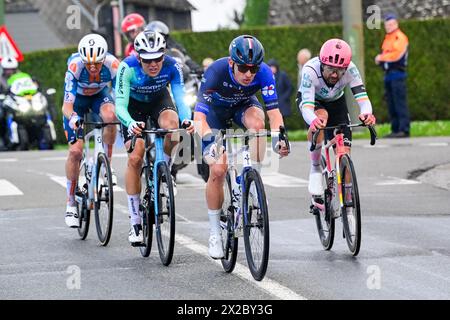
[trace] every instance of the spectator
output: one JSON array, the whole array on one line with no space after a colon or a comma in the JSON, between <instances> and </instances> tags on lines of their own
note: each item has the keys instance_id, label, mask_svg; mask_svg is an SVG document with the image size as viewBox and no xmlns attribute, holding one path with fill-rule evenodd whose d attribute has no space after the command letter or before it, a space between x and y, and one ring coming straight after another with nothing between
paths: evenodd
<instances>
[{"instance_id":1,"label":"spectator","mask_svg":"<svg viewBox=\"0 0 450 320\"><path fill-rule=\"evenodd\" d=\"M301 78L303 66L310 60L312 55L309 49L304 48L299 51L297 55L298 70L297 83L297 90L300 86Z\"/></svg>"},{"instance_id":2,"label":"spectator","mask_svg":"<svg viewBox=\"0 0 450 320\"><path fill-rule=\"evenodd\" d=\"M206 57L202 62L203 69L204 73L206 70L209 66L209 65L213 63L215 61L212 58L208 57Z\"/></svg>"},{"instance_id":3,"label":"spectator","mask_svg":"<svg viewBox=\"0 0 450 320\"><path fill-rule=\"evenodd\" d=\"M280 70L278 62L274 59L270 59L267 63L271 68L275 78L276 91L278 95L279 108L284 120L285 125L286 123L286 118L291 115L291 95L293 91L293 87L291 82L286 72Z\"/></svg>"},{"instance_id":4,"label":"spectator","mask_svg":"<svg viewBox=\"0 0 450 320\"><path fill-rule=\"evenodd\" d=\"M398 21L395 14L388 14L385 18L385 26L386 34L382 46L382 50L381 54L377 55L375 59L375 63L381 66L385 72L384 82L385 86L385 91L391 123L391 133L385 138L404 138L410 136L410 119L406 95L406 88L408 49L409 44L407 36L400 30Z\"/></svg>"}]
</instances>

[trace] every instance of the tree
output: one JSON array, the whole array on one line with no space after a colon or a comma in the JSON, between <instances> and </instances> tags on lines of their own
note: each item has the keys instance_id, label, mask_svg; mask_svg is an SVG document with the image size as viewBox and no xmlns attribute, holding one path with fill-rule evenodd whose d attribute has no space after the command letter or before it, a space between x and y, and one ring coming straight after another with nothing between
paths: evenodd
<instances>
[{"instance_id":1,"label":"tree","mask_svg":"<svg viewBox=\"0 0 450 320\"><path fill-rule=\"evenodd\" d=\"M246 5L244 12L244 20L242 26L248 27L261 26L267 25L268 18L269 12L270 0L247 0Z\"/></svg>"}]
</instances>

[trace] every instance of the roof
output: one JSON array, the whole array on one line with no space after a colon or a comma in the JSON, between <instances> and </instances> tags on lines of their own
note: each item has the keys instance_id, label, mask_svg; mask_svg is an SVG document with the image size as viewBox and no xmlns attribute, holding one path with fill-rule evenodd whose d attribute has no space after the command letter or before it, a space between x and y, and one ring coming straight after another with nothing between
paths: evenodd
<instances>
[{"instance_id":1,"label":"roof","mask_svg":"<svg viewBox=\"0 0 450 320\"><path fill-rule=\"evenodd\" d=\"M37 12L38 10L32 3L30 0L6 0L5 7L5 13L18 13L33 12Z\"/></svg>"},{"instance_id":2,"label":"roof","mask_svg":"<svg viewBox=\"0 0 450 320\"><path fill-rule=\"evenodd\" d=\"M197 9L188 1L186 0L125 0L126 3L140 4L148 6L171 9L175 11L189 11Z\"/></svg>"}]
</instances>

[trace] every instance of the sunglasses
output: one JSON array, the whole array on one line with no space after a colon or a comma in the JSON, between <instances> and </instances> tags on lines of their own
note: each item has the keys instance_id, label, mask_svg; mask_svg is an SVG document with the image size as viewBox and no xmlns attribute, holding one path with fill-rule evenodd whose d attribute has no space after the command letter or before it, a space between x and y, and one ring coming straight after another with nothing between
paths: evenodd
<instances>
[{"instance_id":1,"label":"sunglasses","mask_svg":"<svg viewBox=\"0 0 450 320\"><path fill-rule=\"evenodd\" d=\"M342 68L334 67L326 65L323 65L323 71L328 74L332 74L335 73L339 76L343 76L347 70L347 68Z\"/></svg>"},{"instance_id":2,"label":"sunglasses","mask_svg":"<svg viewBox=\"0 0 450 320\"><path fill-rule=\"evenodd\" d=\"M246 74L249 70L252 74L255 74L259 71L260 67L259 65L254 65L250 66L246 65L242 65L236 64L239 72Z\"/></svg>"},{"instance_id":3,"label":"sunglasses","mask_svg":"<svg viewBox=\"0 0 450 320\"><path fill-rule=\"evenodd\" d=\"M164 55L163 55L158 58L152 59L145 59L141 58L142 63L147 64L151 64L153 62L158 63L162 61L164 57Z\"/></svg>"}]
</instances>

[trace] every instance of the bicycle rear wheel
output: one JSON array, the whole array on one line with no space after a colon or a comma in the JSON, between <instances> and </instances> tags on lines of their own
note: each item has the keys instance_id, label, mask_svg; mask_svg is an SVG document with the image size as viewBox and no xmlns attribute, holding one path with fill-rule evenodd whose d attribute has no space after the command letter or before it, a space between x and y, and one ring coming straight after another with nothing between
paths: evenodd
<instances>
[{"instance_id":1,"label":"bicycle rear wheel","mask_svg":"<svg viewBox=\"0 0 450 320\"><path fill-rule=\"evenodd\" d=\"M361 240L361 218L359 194L355 170L352 161L348 155L344 155L341 159L341 170L342 190L344 205L342 209L342 214L344 233L348 247L353 256L355 256L359 253Z\"/></svg>"},{"instance_id":2,"label":"bicycle rear wheel","mask_svg":"<svg viewBox=\"0 0 450 320\"><path fill-rule=\"evenodd\" d=\"M334 241L335 227L335 220L332 213L330 206L332 198L332 191L330 190L328 185L329 183L328 171L326 169L326 162L324 157L322 156L321 162L323 173L322 172L323 180L324 193L321 198L315 198L315 202L321 203L323 209L317 207L313 208L318 232L321 243L325 250L331 250Z\"/></svg>"},{"instance_id":3,"label":"bicycle rear wheel","mask_svg":"<svg viewBox=\"0 0 450 320\"><path fill-rule=\"evenodd\" d=\"M80 216L79 221L79 227L77 230L81 240L85 240L87 236L89 231L90 219L90 211L87 206L88 192L88 184L87 186L88 180L84 177L87 177L87 167L86 163L83 163L80 168L79 175L75 192L75 196L77 201L77 209ZM83 183L83 186L80 187L80 183ZM84 176L82 172L82 171L84 171Z\"/></svg>"},{"instance_id":4,"label":"bicycle rear wheel","mask_svg":"<svg viewBox=\"0 0 450 320\"><path fill-rule=\"evenodd\" d=\"M245 174L243 206L244 214L244 237L245 249L248 265L252 275L255 280L259 281L263 279L267 270L269 254L269 218L265 190L260 175L256 170L252 169Z\"/></svg>"},{"instance_id":5,"label":"bicycle rear wheel","mask_svg":"<svg viewBox=\"0 0 450 320\"><path fill-rule=\"evenodd\" d=\"M81 198L82 199L82 203L81 204L77 202L77 209L80 215L80 224L78 229L77 230L81 240L85 240L87 236L89 231L90 217L90 210L87 209L87 205L86 201L87 197L87 193L84 188L84 186L81 190L78 186L77 189L75 193L76 196Z\"/></svg>"},{"instance_id":6,"label":"bicycle rear wheel","mask_svg":"<svg viewBox=\"0 0 450 320\"><path fill-rule=\"evenodd\" d=\"M222 241L224 245L224 257L221 261L223 267L226 272L230 273L234 270L236 263L237 254L238 246L238 238L234 236L234 212L235 208L232 204L232 195L231 178L229 173L227 173L226 178L226 182L224 185L224 201L222 207L222 211L220 217L220 221Z\"/></svg>"},{"instance_id":7,"label":"bicycle rear wheel","mask_svg":"<svg viewBox=\"0 0 450 320\"><path fill-rule=\"evenodd\" d=\"M169 168L165 162L160 162L157 166L157 189L155 189L157 198L156 200L158 205L158 211L155 216L155 225L159 254L163 265L168 266L171 262L173 256L175 233L175 205L172 180Z\"/></svg>"},{"instance_id":8,"label":"bicycle rear wheel","mask_svg":"<svg viewBox=\"0 0 450 320\"><path fill-rule=\"evenodd\" d=\"M147 257L150 255L151 251L153 234L154 214L153 202L151 201L152 185L152 173L149 167L144 167L145 179L145 193L143 199L142 207L143 217L143 234L144 246L139 247L142 257Z\"/></svg>"},{"instance_id":9,"label":"bicycle rear wheel","mask_svg":"<svg viewBox=\"0 0 450 320\"><path fill-rule=\"evenodd\" d=\"M96 171L96 199L94 207L97 232L98 238L102 246L106 246L109 242L112 230L113 218L113 186L109 161L105 153L99 153L98 155Z\"/></svg>"}]
</instances>

